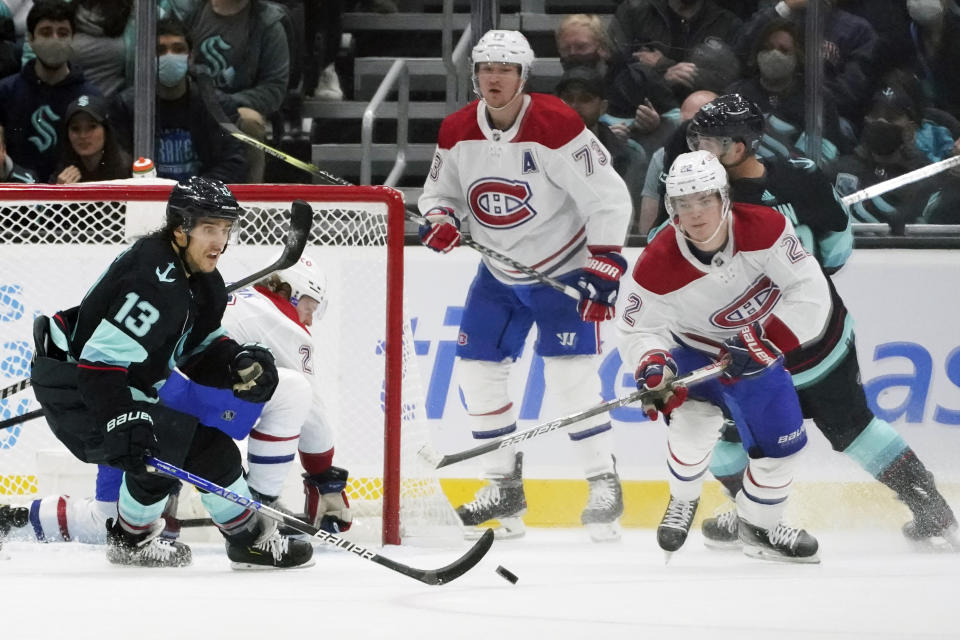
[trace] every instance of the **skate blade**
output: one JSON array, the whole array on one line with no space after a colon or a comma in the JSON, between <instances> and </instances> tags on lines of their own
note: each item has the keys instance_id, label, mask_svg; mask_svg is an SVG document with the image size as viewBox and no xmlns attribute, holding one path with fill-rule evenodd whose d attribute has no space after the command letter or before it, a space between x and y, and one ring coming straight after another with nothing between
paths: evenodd
<instances>
[{"instance_id":1,"label":"skate blade","mask_svg":"<svg viewBox=\"0 0 960 640\"><path fill-rule=\"evenodd\" d=\"M738 551L742 549L742 544L739 540L723 541L715 541L704 538L704 544L707 548L718 551Z\"/></svg>"},{"instance_id":2,"label":"skate blade","mask_svg":"<svg viewBox=\"0 0 960 640\"><path fill-rule=\"evenodd\" d=\"M504 518L497 520L500 526L494 527L480 526L468 527L464 527L464 538L467 540L477 540L485 533L488 528L493 528L495 539L502 540L519 538L525 536L525 525L520 517L513 518Z\"/></svg>"},{"instance_id":3,"label":"skate blade","mask_svg":"<svg viewBox=\"0 0 960 640\"><path fill-rule=\"evenodd\" d=\"M616 542L620 540L622 535L622 528L618 518L612 522L604 523L590 523L585 525L593 542L602 543Z\"/></svg>"},{"instance_id":4,"label":"skate blade","mask_svg":"<svg viewBox=\"0 0 960 640\"><path fill-rule=\"evenodd\" d=\"M237 571L283 571L313 567L316 563L316 561L313 557L310 560L303 564L290 567L279 567L240 562L235 562L231 561L231 569Z\"/></svg>"},{"instance_id":5,"label":"skate blade","mask_svg":"<svg viewBox=\"0 0 960 640\"><path fill-rule=\"evenodd\" d=\"M743 548L743 553L749 557L762 560L786 563L811 564L820 564L820 559L818 553L812 555L807 557L793 557L784 555L768 549L746 545Z\"/></svg>"}]
</instances>

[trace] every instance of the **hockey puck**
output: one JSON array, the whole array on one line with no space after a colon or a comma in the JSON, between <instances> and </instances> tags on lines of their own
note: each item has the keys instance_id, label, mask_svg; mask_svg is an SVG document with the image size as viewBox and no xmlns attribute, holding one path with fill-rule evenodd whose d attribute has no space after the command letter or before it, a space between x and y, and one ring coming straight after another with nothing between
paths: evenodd
<instances>
[{"instance_id":1,"label":"hockey puck","mask_svg":"<svg viewBox=\"0 0 960 640\"><path fill-rule=\"evenodd\" d=\"M517 576L502 566L498 566L496 569L496 573L512 584L516 584L518 580Z\"/></svg>"}]
</instances>

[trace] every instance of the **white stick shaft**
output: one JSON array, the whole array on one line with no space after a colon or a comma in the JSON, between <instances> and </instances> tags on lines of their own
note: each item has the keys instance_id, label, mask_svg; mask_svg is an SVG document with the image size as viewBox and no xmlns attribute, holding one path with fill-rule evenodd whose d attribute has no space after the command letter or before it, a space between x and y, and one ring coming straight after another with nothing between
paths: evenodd
<instances>
[{"instance_id":1,"label":"white stick shaft","mask_svg":"<svg viewBox=\"0 0 960 640\"><path fill-rule=\"evenodd\" d=\"M848 206L883 194L906 185L937 174L953 167L960 165L960 156L953 156L871 186L864 189L842 197L841 200L843 204Z\"/></svg>"}]
</instances>

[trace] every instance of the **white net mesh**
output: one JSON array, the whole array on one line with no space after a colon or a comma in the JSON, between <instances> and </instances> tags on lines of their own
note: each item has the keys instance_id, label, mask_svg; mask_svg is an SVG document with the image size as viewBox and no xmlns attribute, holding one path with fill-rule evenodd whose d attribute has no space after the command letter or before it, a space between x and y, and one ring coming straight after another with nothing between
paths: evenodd
<instances>
[{"instance_id":1,"label":"white net mesh","mask_svg":"<svg viewBox=\"0 0 960 640\"><path fill-rule=\"evenodd\" d=\"M369 542L379 538L384 490L384 365L386 349L388 269L402 268L388 263L387 220L389 215L403 215L396 201L383 197L386 189L295 187L296 194L281 186L250 186L234 190L245 210L238 241L222 258L221 269L227 282L238 279L271 263L286 235L289 203L293 197L306 199L314 209L314 225L306 252L327 272L330 306L312 332L316 343L315 369L329 391L324 399L330 423L336 428L336 464L351 471L348 491L356 522L351 536ZM124 186L126 195L91 202L81 189L57 191L55 201L46 187L41 201L13 202L0 191L0 228L2 247L0 262L0 389L29 376L32 318L75 305L131 235L160 225L166 196L163 189ZM400 534L406 541L458 537L458 521L432 470L416 453L429 437L423 409L423 393L409 320L402 317L388 319L402 324L402 394L400 462ZM93 491L92 470L72 460L40 419L0 431L0 501L15 501L51 493ZM0 401L0 420L38 408L29 391ZM291 506L300 507L299 479L291 472L284 495ZM70 486L63 478L73 472L86 481L86 488Z\"/></svg>"}]
</instances>

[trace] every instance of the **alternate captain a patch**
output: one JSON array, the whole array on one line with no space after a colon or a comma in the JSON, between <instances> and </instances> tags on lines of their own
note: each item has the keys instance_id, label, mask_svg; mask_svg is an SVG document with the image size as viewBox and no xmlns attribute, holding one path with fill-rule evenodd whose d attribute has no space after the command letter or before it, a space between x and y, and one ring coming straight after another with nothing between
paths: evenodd
<instances>
[{"instance_id":1,"label":"alternate captain a patch","mask_svg":"<svg viewBox=\"0 0 960 640\"><path fill-rule=\"evenodd\" d=\"M539 170L532 150L527 149L522 152L522 174L526 174L537 173Z\"/></svg>"}]
</instances>

